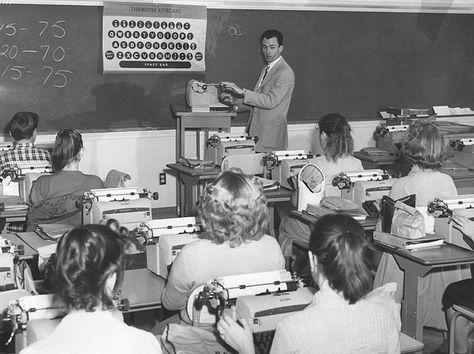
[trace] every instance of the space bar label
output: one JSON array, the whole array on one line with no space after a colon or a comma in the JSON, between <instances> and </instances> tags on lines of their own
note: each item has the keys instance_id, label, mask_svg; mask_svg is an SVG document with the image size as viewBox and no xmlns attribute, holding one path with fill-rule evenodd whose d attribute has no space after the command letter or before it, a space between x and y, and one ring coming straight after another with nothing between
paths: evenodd
<instances>
[{"instance_id":1,"label":"space bar label","mask_svg":"<svg viewBox=\"0 0 474 354\"><path fill-rule=\"evenodd\" d=\"M120 61L119 65L123 68L184 68L186 69L191 67L191 63L189 62L164 61Z\"/></svg>"}]
</instances>

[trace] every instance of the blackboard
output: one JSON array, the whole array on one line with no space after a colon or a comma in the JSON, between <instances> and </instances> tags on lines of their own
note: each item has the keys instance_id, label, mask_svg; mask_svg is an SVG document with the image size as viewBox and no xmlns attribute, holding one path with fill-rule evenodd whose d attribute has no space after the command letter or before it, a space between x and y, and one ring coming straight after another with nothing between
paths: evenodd
<instances>
[{"instance_id":1,"label":"blackboard","mask_svg":"<svg viewBox=\"0 0 474 354\"><path fill-rule=\"evenodd\" d=\"M20 110L36 111L41 117L41 131L54 131L63 127L75 127L85 131L97 129L172 128L175 124L169 109L170 104L184 104L186 82L192 78L212 82L225 80L234 81L245 88L253 88L263 65L258 40L262 30L278 27L285 35L283 56L296 72L296 83L289 115L289 121L314 121L328 112L339 112L350 118L375 119L379 108L393 106L419 108L444 105L474 108L474 15L456 14L375 13L353 12L233 10L207 9L206 71L156 74L103 74L101 61L102 7L57 5L0 5L0 124L3 129L14 113ZM238 115L235 123L244 122L248 116L244 113Z\"/></svg>"}]
</instances>

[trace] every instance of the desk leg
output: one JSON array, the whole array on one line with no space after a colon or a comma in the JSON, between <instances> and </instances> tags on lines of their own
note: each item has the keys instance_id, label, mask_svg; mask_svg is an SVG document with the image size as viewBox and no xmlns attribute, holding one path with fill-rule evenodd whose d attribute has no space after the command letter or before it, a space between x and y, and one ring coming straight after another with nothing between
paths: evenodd
<instances>
[{"instance_id":1,"label":"desk leg","mask_svg":"<svg viewBox=\"0 0 474 354\"><path fill-rule=\"evenodd\" d=\"M277 239L277 236L275 232L275 209L273 203L269 203L267 209L268 209L269 217L269 231L270 235Z\"/></svg>"},{"instance_id":2,"label":"desk leg","mask_svg":"<svg viewBox=\"0 0 474 354\"><path fill-rule=\"evenodd\" d=\"M196 134L196 156L199 161L200 159L200 151L201 145L200 141L201 129L197 129Z\"/></svg>"},{"instance_id":3,"label":"desk leg","mask_svg":"<svg viewBox=\"0 0 474 354\"><path fill-rule=\"evenodd\" d=\"M186 216L185 215L185 203L184 199L185 193L185 188L184 181L183 181L181 173L178 172L176 176L176 215L180 217Z\"/></svg>"},{"instance_id":4,"label":"desk leg","mask_svg":"<svg viewBox=\"0 0 474 354\"><path fill-rule=\"evenodd\" d=\"M184 204L182 210L182 216L191 216L195 215L195 208L197 204L199 195L198 191L199 187L199 180L197 177L189 176L181 174L181 179L183 183L184 189Z\"/></svg>"},{"instance_id":5,"label":"desk leg","mask_svg":"<svg viewBox=\"0 0 474 354\"><path fill-rule=\"evenodd\" d=\"M181 155L184 148L184 137L181 119L178 115L176 118L176 127L175 158L177 164L180 160ZM182 203L183 189L182 185L179 172L176 177L176 204L177 202L176 209L176 213L178 216L182 216Z\"/></svg>"},{"instance_id":6,"label":"desk leg","mask_svg":"<svg viewBox=\"0 0 474 354\"><path fill-rule=\"evenodd\" d=\"M425 266L398 255L394 255L397 262L404 271L404 295L402 303L402 332L423 343L423 319L421 289L421 279L431 270L431 266Z\"/></svg>"}]
</instances>

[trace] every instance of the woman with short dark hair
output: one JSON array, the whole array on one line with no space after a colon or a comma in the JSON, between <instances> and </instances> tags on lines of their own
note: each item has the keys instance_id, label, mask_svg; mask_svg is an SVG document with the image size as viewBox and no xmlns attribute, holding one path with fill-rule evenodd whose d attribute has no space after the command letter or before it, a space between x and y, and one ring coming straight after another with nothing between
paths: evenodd
<instances>
[{"instance_id":1,"label":"woman with short dark hair","mask_svg":"<svg viewBox=\"0 0 474 354\"><path fill-rule=\"evenodd\" d=\"M67 310L67 314L62 320L51 335L35 343L23 350L21 354L50 353L101 353L136 353L151 354L161 353L160 344L152 334L129 326L123 323L122 315L116 308L113 300L123 280L124 268L124 244L119 235L104 225L87 225L80 228L74 228L63 236L58 243L56 254L57 259L53 277L54 279L55 293L60 304L64 304Z\"/></svg>"},{"instance_id":2,"label":"woman with short dark hair","mask_svg":"<svg viewBox=\"0 0 474 354\"><path fill-rule=\"evenodd\" d=\"M337 113L331 113L321 118L318 123L319 129L319 139L323 154L308 161L319 167L325 176L325 184L324 188L325 196L341 196L340 190L336 187L332 186L332 181L334 177L342 172L363 171L362 162L353 156L354 143L350 126L346 119L341 115ZM295 258L296 256L293 250L293 241L304 244L308 242L311 230L308 224L303 222L292 215L287 215L282 219L279 229L279 237L278 239L285 257ZM303 257L299 257L296 268L303 268L307 262L307 258L305 254Z\"/></svg>"},{"instance_id":3,"label":"woman with short dark hair","mask_svg":"<svg viewBox=\"0 0 474 354\"><path fill-rule=\"evenodd\" d=\"M52 155L53 174L40 176L33 184L29 197L30 203L27 219L29 229L33 229L36 224L45 223L56 223L69 224L77 226L82 225L82 198L85 192L98 188L103 188L104 184L98 176L85 174L79 170L79 164L83 155L84 148L81 134L76 129L62 129L56 137Z\"/></svg>"},{"instance_id":4,"label":"woman with short dark hair","mask_svg":"<svg viewBox=\"0 0 474 354\"><path fill-rule=\"evenodd\" d=\"M366 239L363 227L350 216L332 214L321 217L316 223L309 242L308 252L312 277L319 287L312 302L306 309L289 316L278 323L270 353L400 353L399 336L400 322L399 309L391 296L394 284L375 290L371 294L372 284L372 251L371 246ZM255 353L249 324L243 319L239 319L240 324L225 313L217 325L221 338L241 354Z\"/></svg>"}]
</instances>

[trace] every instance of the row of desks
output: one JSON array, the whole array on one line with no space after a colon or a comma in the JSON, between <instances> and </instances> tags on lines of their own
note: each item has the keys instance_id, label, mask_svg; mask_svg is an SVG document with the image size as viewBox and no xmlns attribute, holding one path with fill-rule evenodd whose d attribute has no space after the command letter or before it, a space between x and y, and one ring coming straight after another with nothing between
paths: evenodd
<instances>
[{"instance_id":1,"label":"row of desks","mask_svg":"<svg viewBox=\"0 0 474 354\"><path fill-rule=\"evenodd\" d=\"M177 214L180 216L190 216L195 214L194 208L195 208L198 202L202 182L208 182L214 180L221 172L220 166L209 169L194 169L183 165L179 163L175 163L166 165L176 176L183 188L183 193L181 193L181 200L177 200ZM275 207L277 203L289 203L293 192L280 186L279 188L271 190L265 190L264 192L268 205L270 221L270 233L274 234L275 224Z\"/></svg>"},{"instance_id":2,"label":"row of desks","mask_svg":"<svg viewBox=\"0 0 474 354\"><path fill-rule=\"evenodd\" d=\"M124 278L119 295L119 301L127 300L129 304L129 309L124 313L130 313L161 308L161 295L165 286L165 280L146 269L134 269L125 271ZM21 259L32 259L38 256L37 248L43 246L48 246L54 243L54 241L44 240L34 233L9 234L2 235L13 242L24 245L24 252ZM400 337L402 352L412 352L420 349L424 346L421 343L413 341L411 338L401 334Z\"/></svg>"},{"instance_id":3,"label":"row of desks","mask_svg":"<svg viewBox=\"0 0 474 354\"><path fill-rule=\"evenodd\" d=\"M448 160L444 164L440 172L450 175L452 178L460 195L467 194L474 194L474 170L460 165L452 160ZM364 169L386 169L396 176L402 175L409 171L401 171L406 169L407 166L401 166L398 156L394 155L395 154L384 156L374 156L368 155L360 151L355 152L353 155L361 161Z\"/></svg>"},{"instance_id":4,"label":"row of desks","mask_svg":"<svg viewBox=\"0 0 474 354\"><path fill-rule=\"evenodd\" d=\"M147 269L134 269L126 270L124 274L124 278L120 292L118 301L121 302L126 300L129 304L129 309L123 312L127 313L152 309L157 309L161 308L161 295L165 286L165 279L155 274ZM16 245L23 245L24 250L23 254L19 255L19 259L36 259L39 254L38 249L45 246L54 246L56 242L43 239L34 232L26 232L17 234L9 233L1 236L11 241Z\"/></svg>"},{"instance_id":5,"label":"row of desks","mask_svg":"<svg viewBox=\"0 0 474 354\"><path fill-rule=\"evenodd\" d=\"M414 251L409 251L393 247L377 242L375 242L376 247L385 252L393 254L399 266L404 272L404 291L402 303L402 332L420 341L423 341L423 320L421 290L421 279L433 269L449 266L474 264L474 251L465 249L455 245L447 243L438 248ZM292 215L309 224L313 224L317 221L317 217L304 213L293 211ZM375 229L377 219L369 218L360 222L366 231L371 231ZM299 248L307 249L308 244L297 244Z\"/></svg>"}]
</instances>

